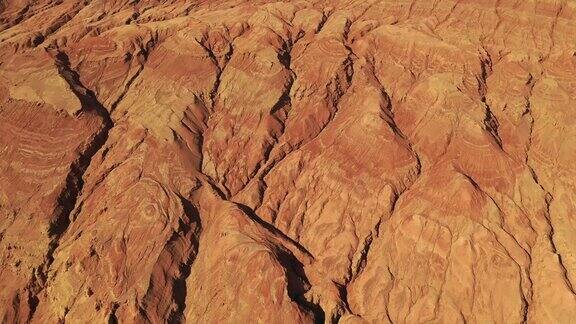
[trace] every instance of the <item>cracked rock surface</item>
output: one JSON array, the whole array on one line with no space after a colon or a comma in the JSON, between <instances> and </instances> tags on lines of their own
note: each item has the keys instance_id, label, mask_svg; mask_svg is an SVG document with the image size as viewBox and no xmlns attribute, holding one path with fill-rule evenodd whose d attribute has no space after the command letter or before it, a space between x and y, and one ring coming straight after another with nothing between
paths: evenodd
<instances>
[{"instance_id":1,"label":"cracked rock surface","mask_svg":"<svg viewBox=\"0 0 576 324\"><path fill-rule=\"evenodd\" d=\"M0 322L5 323L474 323L571 323L576 316L576 2L565 0L300 0L286 2L233 0L0 0Z\"/></svg>"}]
</instances>

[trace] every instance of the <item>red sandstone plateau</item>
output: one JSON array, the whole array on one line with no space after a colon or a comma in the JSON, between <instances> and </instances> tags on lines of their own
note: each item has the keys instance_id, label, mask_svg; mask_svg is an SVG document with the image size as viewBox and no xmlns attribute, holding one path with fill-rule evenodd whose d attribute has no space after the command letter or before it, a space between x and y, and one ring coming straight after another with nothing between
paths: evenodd
<instances>
[{"instance_id":1,"label":"red sandstone plateau","mask_svg":"<svg viewBox=\"0 0 576 324\"><path fill-rule=\"evenodd\" d=\"M0 322L10 323L575 323L576 307L576 0L301 0L281 2L253 0L0 0Z\"/></svg>"}]
</instances>

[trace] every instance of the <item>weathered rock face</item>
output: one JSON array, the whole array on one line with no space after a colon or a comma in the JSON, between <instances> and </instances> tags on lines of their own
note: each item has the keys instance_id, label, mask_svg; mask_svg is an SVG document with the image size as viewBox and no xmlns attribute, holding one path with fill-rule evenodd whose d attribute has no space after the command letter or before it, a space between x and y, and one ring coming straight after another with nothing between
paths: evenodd
<instances>
[{"instance_id":1,"label":"weathered rock face","mask_svg":"<svg viewBox=\"0 0 576 324\"><path fill-rule=\"evenodd\" d=\"M277 323L296 322L455 323L568 323L576 317L576 10L575 2L556 0L480 0L274 1L97 0L0 0L0 319L6 323L100 322Z\"/></svg>"}]
</instances>

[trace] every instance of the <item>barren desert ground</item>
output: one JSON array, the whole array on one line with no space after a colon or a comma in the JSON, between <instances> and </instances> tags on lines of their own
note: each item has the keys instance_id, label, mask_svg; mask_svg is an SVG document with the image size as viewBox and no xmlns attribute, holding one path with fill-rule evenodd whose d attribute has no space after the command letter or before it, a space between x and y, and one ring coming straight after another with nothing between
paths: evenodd
<instances>
[{"instance_id":1,"label":"barren desert ground","mask_svg":"<svg viewBox=\"0 0 576 324\"><path fill-rule=\"evenodd\" d=\"M279 2L255 0L0 0L0 323L575 323L576 315L576 0L299 0Z\"/></svg>"}]
</instances>

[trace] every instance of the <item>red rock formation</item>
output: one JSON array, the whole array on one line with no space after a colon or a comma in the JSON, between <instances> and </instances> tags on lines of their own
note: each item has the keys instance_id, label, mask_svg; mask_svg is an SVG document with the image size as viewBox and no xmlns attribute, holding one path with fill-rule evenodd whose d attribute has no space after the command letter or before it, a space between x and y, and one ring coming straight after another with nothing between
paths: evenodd
<instances>
[{"instance_id":1,"label":"red rock formation","mask_svg":"<svg viewBox=\"0 0 576 324\"><path fill-rule=\"evenodd\" d=\"M576 3L558 0L507 1L503 0L242 1L143 0L139 1L0 0L0 317L4 323L100 322L279 323L291 322L394 323L496 322L569 323L576 317L576 139L576 44Z\"/></svg>"}]
</instances>

